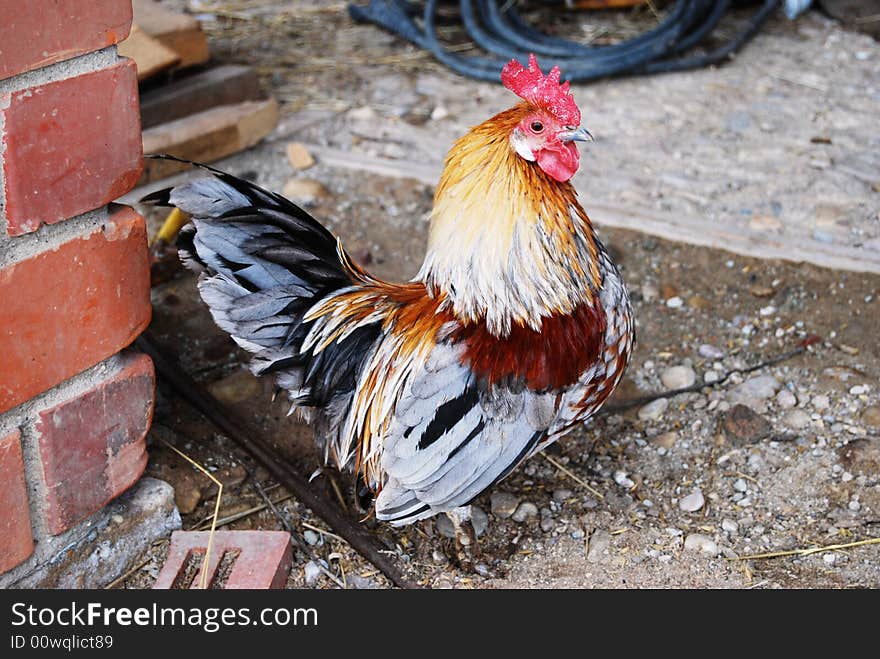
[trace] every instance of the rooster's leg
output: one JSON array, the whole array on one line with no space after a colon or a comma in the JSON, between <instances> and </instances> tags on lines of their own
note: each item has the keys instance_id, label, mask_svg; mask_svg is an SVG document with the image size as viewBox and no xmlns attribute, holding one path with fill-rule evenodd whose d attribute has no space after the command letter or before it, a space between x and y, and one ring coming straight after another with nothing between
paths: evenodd
<instances>
[{"instance_id":1,"label":"rooster's leg","mask_svg":"<svg viewBox=\"0 0 880 659\"><path fill-rule=\"evenodd\" d=\"M477 543L476 536L471 519L471 506L462 506L446 513L453 526L455 535L456 551L458 561L462 567L467 567L472 565L475 558L479 557L479 548Z\"/></svg>"}]
</instances>

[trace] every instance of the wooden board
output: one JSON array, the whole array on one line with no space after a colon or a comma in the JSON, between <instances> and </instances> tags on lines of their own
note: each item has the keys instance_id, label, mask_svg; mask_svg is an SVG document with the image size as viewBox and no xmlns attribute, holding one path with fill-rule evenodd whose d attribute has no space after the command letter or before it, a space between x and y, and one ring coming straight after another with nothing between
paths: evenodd
<instances>
[{"instance_id":1,"label":"wooden board","mask_svg":"<svg viewBox=\"0 0 880 659\"><path fill-rule=\"evenodd\" d=\"M207 39L198 21L191 16L170 11L152 0L133 0L133 9L134 21L146 33L177 53L180 59L179 67L187 67L207 62L210 56Z\"/></svg>"},{"instance_id":2,"label":"wooden board","mask_svg":"<svg viewBox=\"0 0 880 659\"><path fill-rule=\"evenodd\" d=\"M143 134L144 154L164 153L191 160L208 163L238 152L255 144L272 131L278 122L279 112L277 101L271 99L260 101L252 101L217 107L145 130ZM182 170L188 166L170 161L144 159L144 171L139 184L165 177Z\"/></svg>"},{"instance_id":3,"label":"wooden board","mask_svg":"<svg viewBox=\"0 0 880 659\"><path fill-rule=\"evenodd\" d=\"M783 236L769 235L765 232L727 228L719 223L708 228L702 218L663 212L630 204L622 204L598 199L585 202L585 210L597 225L640 231L666 239L726 250L752 257L812 263L824 267L880 274L880 254L863 249L824 243L818 240L803 237L795 241ZM438 182L442 169L442 162L421 162L374 157L307 143L306 148L314 155L320 164L351 169L388 177L415 179L433 187Z\"/></svg>"},{"instance_id":4,"label":"wooden board","mask_svg":"<svg viewBox=\"0 0 880 659\"><path fill-rule=\"evenodd\" d=\"M168 84L142 93L140 102L142 125L145 129L209 109L216 106L233 104L248 101L259 100L263 98L256 72L249 67L237 65L228 65L217 67L176 80Z\"/></svg>"},{"instance_id":5,"label":"wooden board","mask_svg":"<svg viewBox=\"0 0 880 659\"><path fill-rule=\"evenodd\" d=\"M159 41L150 36L135 24L131 29L129 36L122 42L118 44L118 53L133 60L136 64L138 81L142 81L176 65L180 62L180 58L175 51L169 48Z\"/></svg>"}]
</instances>

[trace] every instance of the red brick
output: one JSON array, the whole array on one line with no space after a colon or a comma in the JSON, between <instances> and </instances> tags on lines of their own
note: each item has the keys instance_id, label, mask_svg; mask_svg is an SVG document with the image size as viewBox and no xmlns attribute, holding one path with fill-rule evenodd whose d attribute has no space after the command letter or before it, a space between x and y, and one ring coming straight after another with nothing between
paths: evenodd
<instances>
[{"instance_id":1,"label":"red brick","mask_svg":"<svg viewBox=\"0 0 880 659\"><path fill-rule=\"evenodd\" d=\"M148 324L151 314L146 230L144 219L129 207L117 207L101 231L69 241L61 246L0 270L0 370L0 414L112 355L131 343Z\"/></svg>"},{"instance_id":2,"label":"red brick","mask_svg":"<svg viewBox=\"0 0 880 659\"><path fill-rule=\"evenodd\" d=\"M40 413L35 424L46 487L46 521L49 532L54 535L64 531L102 507L137 481L146 466L145 438L152 418L155 380L152 362L147 356L137 353L123 353L123 367L87 391Z\"/></svg>"},{"instance_id":3,"label":"red brick","mask_svg":"<svg viewBox=\"0 0 880 659\"><path fill-rule=\"evenodd\" d=\"M19 431L15 431L11 435L0 439L0 512L0 573L6 572L28 558L33 551L33 543Z\"/></svg>"},{"instance_id":4,"label":"red brick","mask_svg":"<svg viewBox=\"0 0 880 659\"><path fill-rule=\"evenodd\" d=\"M282 531L217 531L214 536L208 568L207 587L230 589L278 589L284 586L291 568L292 556L289 533ZM201 576L205 568L204 563L189 583L183 583L180 578L190 557L202 557L206 554L210 532L175 531L172 536L168 555L154 585L153 589L188 588L198 588L201 582ZM225 583L221 586L215 581L218 566L227 552L237 553Z\"/></svg>"},{"instance_id":5,"label":"red brick","mask_svg":"<svg viewBox=\"0 0 880 659\"><path fill-rule=\"evenodd\" d=\"M122 40L129 34L132 20L131 2L127 0L6 0L0 0L0 72L0 79L109 46Z\"/></svg>"},{"instance_id":6,"label":"red brick","mask_svg":"<svg viewBox=\"0 0 880 659\"><path fill-rule=\"evenodd\" d=\"M5 118L5 134L0 136L5 144L4 162L7 233L14 236L34 231L43 223L51 224L99 207L129 191L139 178L142 166L142 148L135 63L128 59L107 68L0 96L0 110Z\"/></svg>"}]
</instances>

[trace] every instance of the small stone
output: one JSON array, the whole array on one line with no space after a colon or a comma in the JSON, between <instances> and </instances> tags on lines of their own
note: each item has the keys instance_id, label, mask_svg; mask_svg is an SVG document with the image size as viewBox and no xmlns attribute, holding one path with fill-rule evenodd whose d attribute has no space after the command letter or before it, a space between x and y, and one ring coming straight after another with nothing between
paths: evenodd
<instances>
[{"instance_id":1,"label":"small stone","mask_svg":"<svg viewBox=\"0 0 880 659\"><path fill-rule=\"evenodd\" d=\"M797 403L797 399L793 393L789 390L784 388L776 395L776 404L782 409L789 409L794 407Z\"/></svg>"},{"instance_id":2,"label":"small stone","mask_svg":"<svg viewBox=\"0 0 880 659\"><path fill-rule=\"evenodd\" d=\"M675 431L669 431L658 435L651 439L651 443L659 447L662 447L668 449L672 448L675 444L678 438L678 433Z\"/></svg>"},{"instance_id":3,"label":"small stone","mask_svg":"<svg viewBox=\"0 0 880 659\"><path fill-rule=\"evenodd\" d=\"M674 366L664 370L660 378L663 385L667 390L671 390L683 388L693 385L696 379L696 375L693 369L688 366Z\"/></svg>"},{"instance_id":4,"label":"small stone","mask_svg":"<svg viewBox=\"0 0 880 659\"><path fill-rule=\"evenodd\" d=\"M567 500L572 497L572 491L568 489L556 489L553 493L553 499L558 502L563 502Z\"/></svg>"},{"instance_id":5,"label":"small stone","mask_svg":"<svg viewBox=\"0 0 880 659\"><path fill-rule=\"evenodd\" d=\"M771 305L766 305L768 306L762 307L759 311L759 315L765 317L775 314L777 310L775 306Z\"/></svg>"},{"instance_id":6,"label":"small stone","mask_svg":"<svg viewBox=\"0 0 880 659\"><path fill-rule=\"evenodd\" d=\"M121 524L125 521L123 516L118 514L115 514L111 516L111 520L116 524Z\"/></svg>"},{"instance_id":7,"label":"small stone","mask_svg":"<svg viewBox=\"0 0 880 659\"><path fill-rule=\"evenodd\" d=\"M726 438L736 445L742 445L757 442L769 436L773 429L769 422L746 405L736 404L726 413L722 420L721 427Z\"/></svg>"},{"instance_id":8,"label":"small stone","mask_svg":"<svg viewBox=\"0 0 880 659\"><path fill-rule=\"evenodd\" d=\"M645 405L638 410L638 417L642 420L657 420L662 417L669 404L668 399L664 398L660 398Z\"/></svg>"},{"instance_id":9,"label":"small stone","mask_svg":"<svg viewBox=\"0 0 880 659\"><path fill-rule=\"evenodd\" d=\"M490 500L491 512L498 517L505 519L511 517L514 513L519 505L520 501L517 497L509 493L501 491L495 491L490 496Z\"/></svg>"},{"instance_id":10,"label":"small stone","mask_svg":"<svg viewBox=\"0 0 880 659\"><path fill-rule=\"evenodd\" d=\"M445 107L441 105L437 105L432 111L430 116L431 120L435 121L439 121L449 116L449 110Z\"/></svg>"},{"instance_id":11,"label":"small stone","mask_svg":"<svg viewBox=\"0 0 880 659\"><path fill-rule=\"evenodd\" d=\"M222 379L209 384L208 391L221 401L228 404L237 404L262 394L262 387L256 377L248 371L242 369L238 369Z\"/></svg>"},{"instance_id":12,"label":"small stone","mask_svg":"<svg viewBox=\"0 0 880 659\"><path fill-rule=\"evenodd\" d=\"M372 107L366 106L352 109L347 114L348 117L356 121L365 121L373 119L376 117L376 113Z\"/></svg>"},{"instance_id":13,"label":"small stone","mask_svg":"<svg viewBox=\"0 0 880 659\"><path fill-rule=\"evenodd\" d=\"M684 545L684 549L688 551L699 551L711 556L716 556L719 552L718 546L713 539L705 535L697 533L692 533L685 538Z\"/></svg>"},{"instance_id":14,"label":"small stone","mask_svg":"<svg viewBox=\"0 0 880 659\"><path fill-rule=\"evenodd\" d=\"M673 309L681 308L684 303L681 297L677 296L673 296L666 300L666 307Z\"/></svg>"},{"instance_id":15,"label":"small stone","mask_svg":"<svg viewBox=\"0 0 880 659\"><path fill-rule=\"evenodd\" d=\"M516 510L511 517L516 523L522 523L529 519L537 516L539 512L538 507L533 503L527 501L519 504Z\"/></svg>"},{"instance_id":16,"label":"small stone","mask_svg":"<svg viewBox=\"0 0 880 659\"><path fill-rule=\"evenodd\" d=\"M655 299L659 296L659 290L656 284L652 282L645 282L641 287L641 291L643 299L647 302L649 302Z\"/></svg>"},{"instance_id":17,"label":"small stone","mask_svg":"<svg viewBox=\"0 0 880 659\"><path fill-rule=\"evenodd\" d=\"M454 527L449 517L445 514L440 514L435 519L435 526L438 532L443 536L447 538L454 539L455 535Z\"/></svg>"},{"instance_id":18,"label":"small stone","mask_svg":"<svg viewBox=\"0 0 880 659\"><path fill-rule=\"evenodd\" d=\"M734 521L728 518L722 520L721 528L726 532L731 534L735 534L738 532L739 528L738 524Z\"/></svg>"},{"instance_id":19,"label":"small stone","mask_svg":"<svg viewBox=\"0 0 880 659\"><path fill-rule=\"evenodd\" d=\"M478 538L484 534L488 528L489 521L488 516L480 507L473 505L471 507L471 515L470 522L473 528L475 536Z\"/></svg>"},{"instance_id":20,"label":"small stone","mask_svg":"<svg viewBox=\"0 0 880 659\"><path fill-rule=\"evenodd\" d=\"M722 376L719 372L712 370L708 370L704 375L704 382L707 384L712 384L720 380Z\"/></svg>"},{"instance_id":21,"label":"small stone","mask_svg":"<svg viewBox=\"0 0 880 659\"><path fill-rule=\"evenodd\" d=\"M748 486L744 479L740 478L734 482L733 487L735 491L740 492L747 492Z\"/></svg>"},{"instance_id":22,"label":"small stone","mask_svg":"<svg viewBox=\"0 0 880 659\"><path fill-rule=\"evenodd\" d=\"M587 561L591 563L598 563L603 561L605 552L609 549L612 537L609 532L603 529L595 529L591 535L588 542L587 557Z\"/></svg>"},{"instance_id":23,"label":"small stone","mask_svg":"<svg viewBox=\"0 0 880 659\"><path fill-rule=\"evenodd\" d=\"M695 294L688 298L687 302L689 307L702 310L709 309L712 305L711 301L703 296L698 294Z\"/></svg>"},{"instance_id":24,"label":"small stone","mask_svg":"<svg viewBox=\"0 0 880 659\"><path fill-rule=\"evenodd\" d=\"M313 586L321 575L322 571L319 565L314 561L309 561L303 568L304 572L305 582L307 586Z\"/></svg>"},{"instance_id":25,"label":"small stone","mask_svg":"<svg viewBox=\"0 0 880 659\"><path fill-rule=\"evenodd\" d=\"M617 484L626 489L631 489L635 484L633 480L628 477L627 473L623 471L616 471L614 474L614 480Z\"/></svg>"},{"instance_id":26,"label":"small stone","mask_svg":"<svg viewBox=\"0 0 880 659\"><path fill-rule=\"evenodd\" d=\"M701 509L705 502L704 496L699 488L696 488L689 494L681 499L678 504L680 509L686 512L695 512Z\"/></svg>"},{"instance_id":27,"label":"small stone","mask_svg":"<svg viewBox=\"0 0 880 659\"><path fill-rule=\"evenodd\" d=\"M784 425L793 430L799 430L808 426L811 422L811 418L808 413L800 409L792 409L782 419Z\"/></svg>"},{"instance_id":28,"label":"small stone","mask_svg":"<svg viewBox=\"0 0 880 659\"><path fill-rule=\"evenodd\" d=\"M776 292L774 288L769 286L757 285L753 285L749 290L751 294L755 297L761 298L765 298L773 296Z\"/></svg>"},{"instance_id":29,"label":"small stone","mask_svg":"<svg viewBox=\"0 0 880 659\"><path fill-rule=\"evenodd\" d=\"M550 517L546 517L541 520L540 525L541 530L546 533L550 532L554 529L555 525L554 519Z\"/></svg>"},{"instance_id":30,"label":"small stone","mask_svg":"<svg viewBox=\"0 0 880 659\"><path fill-rule=\"evenodd\" d=\"M824 395L817 395L812 398L812 405L815 410L819 411L823 411L827 409L830 405L830 400L828 396Z\"/></svg>"},{"instance_id":31,"label":"small stone","mask_svg":"<svg viewBox=\"0 0 880 659\"><path fill-rule=\"evenodd\" d=\"M880 406L872 405L864 409L861 414L861 421L867 425L876 428L880 428Z\"/></svg>"},{"instance_id":32,"label":"small stone","mask_svg":"<svg viewBox=\"0 0 880 659\"><path fill-rule=\"evenodd\" d=\"M848 390L851 395L862 395L868 393L870 389L868 385L863 384L861 385L855 385Z\"/></svg>"},{"instance_id":33,"label":"small stone","mask_svg":"<svg viewBox=\"0 0 880 659\"><path fill-rule=\"evenodd\" d=\"M732 394L732 399L755 399L759 400L771 398L780 388L781 384L774 376L765 375L750 378L733 389Z\"/></svg>"},{"instance_id":34,"label":"small stone","mask_svg":"<svg viewBox=\"0 0 880 659\"><path fill-rule=\"evenodd\" d=\"M320 535L316 532L310 529L308 529L303 532L303 538L308 544L313 546L317 545L320 541Z\"/></svg>"},{"instance_id":35,"label":"small stone","mask_svg":"<svg viewBox=\"0 0 880 659\"><path fill-rule=\"evenodd\" d=\"M833 565L836 561L836 554L829 552L824 554L823 555L823 562L829 565Z\"/></svg>"},{"instance_id":36,"label":"small stone","mask_svg":"<svg viewBox=\"0 0 880 659\"><path fill-rule=\"evenodd\" d=\"M584 538L585 536L585 531L582 529L577 529L573 531L572 531L571 535L572 539L579 540Z\"/></svg>"},{"instance_id":37,"label":"small stone","mask_svg":"<svg viewBox=\"0 0 880 659\"><path fill-rule=\"evenodd\" d=\"M326 197L328 192L324 185L318 181L309 179L292 178L283 187L282 194L293 201L305 204L312 204L322 198Z\"/></svg>"},{"instance_id":38,"label":"small stone","mask_svg":"<svg viewBox=\"0 0 880 659\"><path fill-rule=\"evenodd\" d=\"M861 509L861 504L858 500L854 499L848 503L848 508L850 511L857 512Z\"/></svg>"},{"instance_id":39,"label":"small stone","mask_svg":"<svg viewBox=\"0 0 880 659\"><path fill-rule=\"evenodd\" d=\"M722 359L725 353L715 346L708 344L701 344L698 349L698 354L702 357L709 359L716 360Z\"/></svg>"},{"instance_id":40,"label":"small stone","mask_svg":"<svg viewBox=\"0 0 880 659\"><path fill-rule=\"evenodd\" d=\"M315 162L313 157L303 144L296 142L292 142L287 145L286 151L288 160L293 167L298 170L304 170L314 166Z\"/></svg>"}]
</instances>

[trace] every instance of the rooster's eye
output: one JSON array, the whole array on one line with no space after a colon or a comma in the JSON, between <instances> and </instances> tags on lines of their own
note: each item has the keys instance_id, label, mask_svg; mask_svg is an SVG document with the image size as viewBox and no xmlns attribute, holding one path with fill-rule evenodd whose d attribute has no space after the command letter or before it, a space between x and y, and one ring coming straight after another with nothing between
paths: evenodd
<instances>
[{"instance_id":1,"label":"rooster's eye","mask_svg":"<svg viewBox=\"0 0 880 659\"><path fill-rule=\"evenodd\" d=\"M538 121L535 121L531 123L530 128L534 133L539 133L543 131L544 127L542 123Z\"/></svg>"}]
</instances>

